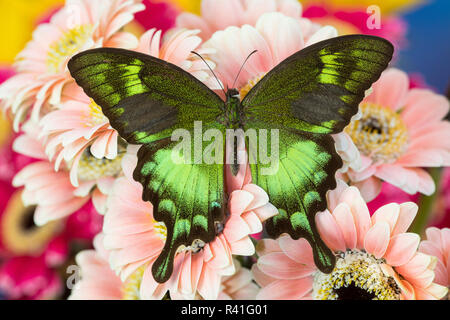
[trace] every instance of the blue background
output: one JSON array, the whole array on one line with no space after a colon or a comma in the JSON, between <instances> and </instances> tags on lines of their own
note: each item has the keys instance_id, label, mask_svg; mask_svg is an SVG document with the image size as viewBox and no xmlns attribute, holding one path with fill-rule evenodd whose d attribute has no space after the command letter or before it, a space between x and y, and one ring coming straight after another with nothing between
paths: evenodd
<instances>
[{"instance_id":1,"label":"blue background","mask_svg":"<svg viewBox=\"0 0 450 320\"><path fill-rule=\"evenodd\" d=\"M426 0L424 4L402 15L409 25L407 37L408 43L406 48L400 51L399 59L396 66L408 72L418 72L423 75L428 85L436 89L441 93L445 93L450 83L450 0Z\"/></svg>"}]
</instances>

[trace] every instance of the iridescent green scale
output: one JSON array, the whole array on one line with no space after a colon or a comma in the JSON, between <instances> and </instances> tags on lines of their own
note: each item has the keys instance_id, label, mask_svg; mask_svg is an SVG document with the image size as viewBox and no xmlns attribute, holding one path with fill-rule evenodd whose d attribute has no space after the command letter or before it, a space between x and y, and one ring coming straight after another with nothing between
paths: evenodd
<instances>
[{"instance_id":1,"label":"iridescent green scale","mask_svg":"<svg viewBox=\"0 0 450 320\"><path fill-rule=\"evenodd\" d=\"M227 207L224 183L224 168L223 164L175 163L172 157L176 143L170 140L175 129L184 129L193 134L195 121L201 121L204 129L217 129L225 135L225 130L230 128L278 130L280 135L280 155L278 171L272 175L262 175L265 165L258 162L251 164L253 182L266 190L272 203L278 208L280 213L266 223L270 236L276 237L287 232L295 239L304 237L312 244L316 265L324 272L330 272L334 266L334 256L321 240L315 226L314 215L326 208L326 192L336 186L335 173L343 164L336 152L331 134L340 133L357 111L366 91L388 65L393 53L393 46L384 39L368 36L354 35L334 38L312 45L286 59L261 79L240 104L235 102L236 90L229 90L226 102L187 72L172 64L144 54L120 49L103 48L86 51L75 56L69 63L69 70L77 82L102 109L112 125L128 143L142 145L138 153L138 163L133 177L143 185L143 200L153 202L155 219L164 222L167 228L167 238L163 251L153 265L153 275L158 282L166 282L172 273L174 257L180 246L189 246L195 241L211 242L221 230L216 228L217 223L227 223ZM203 142L203 149L210 143ZM223 149L219 156L225 157Z\"/></svg>"}]
</instances>

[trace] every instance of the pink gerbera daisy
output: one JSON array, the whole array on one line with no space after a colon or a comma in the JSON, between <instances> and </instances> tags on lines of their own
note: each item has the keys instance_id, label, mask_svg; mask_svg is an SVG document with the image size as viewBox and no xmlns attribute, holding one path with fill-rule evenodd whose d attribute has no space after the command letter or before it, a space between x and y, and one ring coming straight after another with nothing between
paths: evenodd
<instances>
[{"instance_id":1,"label":"pink gerbera daisy","mask_svg":"<svg viewBox=\"0 0 450 320\"><path fill-rule=\"evenodd\" d=\"M414 203L390 204L381 207L371 217L366 205L359 192L355 187L348 187L340 180L337 189L328 193L328 210L316 214L316 224L321 237L328 247L335 252L337 260L334 270L328 275L318 271L314 264L312 249L305 239L293 240L285 235L276 240L262 240L257 247L259 258L257 263L253 268L255 278L262 288L257 298L264 299L316 299L323 300L346 299L376 299L388 300L411 299L440 299L447 294L447 288L434 283L436 259L429 255L417 252L420 240L419 235L406 232L417 213L417 207Z\"/></svg>"},{"instance_id":2,"label":"pink gerbera daisy","mask_svg":"<svg viewBox=\"0 0 450 320\"><path fill-rule=\"evenodd\" d=\"M199 250L193 247L180 248L174 259L174 270L170 279L162 285L154 280L151 269L154 262L163 249L167 231L165 225L154 220L152 203L142 201L142 186L133 180L132 173L136 165L136 156L131 153L124 156L123 165L125 176L117 180L109 200L108 210L105 216L104 230L105 236L104 243L106 249L110 250L110 256L109 260L112 268L125 280L141 267L144 271L140 291L142 299L162 299L168 291L175 297L182 296L186 299L193 299L198 295L204 299L217 299L220 292L222 276L232 276L236 271L233 261L233 255L242 255L246 256L254 254L254 246L248 235L262 231L261 222L271 217L277 213L276 207L269 204L267 194L260 188L252 184L246 184L240 189L236 190L228 188L230 194L229 207L230 217L226 224L222 233L213 241L206 244ZM243 182L234 182L227 185L239 185ZM244 179L245 175L239 175L239 179Z\"/></svg>"},{"instance_id":3,"label":"pink gerbera daisy","mask_svg":"<svg viewBox=\"0 0 450 320\"><path fill-rule=\"evenodd\" d=\"M109 252L103 248L103 234L99 234L94 240L94 244L95 250L86 250L77 254L76 261L80 269L76 276L75 282L71 294L68 299L73 300L141 300L140 289L145 268L141 267L128 277L124 282L114 273L109 264ZM236 260L237 271L235 275L223 278L221 289L219 296L219 300L240 299L254 299L258 291L258 287L252 282L252 275L249 270L241 267ZM169 297L174 300L178 298L183 299L182 295L178 296L173 295Z\"/></svg>"},{"instance_id":4,"label":"pink gerbera daisy","mask_svg":"<svg viewBox=\"0 0 450 320\"><path fill-rule=\"evenodd\" d=\"M12 110L15 115L15 129L25 117L29 108L33 109L32 114L35 121L40 117L42 106L47 102L55 106L60 102L61 92L65 84L72 80L67 68L67 63L70 58L77 53L95 47L117 47L132 48L136 46L136 38L130 34L119 30L133 19L133 14L145 8L138 0L68 0L63 8L53 15L49 23L42 24L33 32L33 39L17 57L15 67L19 73L7 81L1 86L0 97L3 101L3 108Z\"/></svg>"},{"instance_id":5,"label":"pink gerbera daisy","mask_svg":"<svg viewBox=\"0 0 450 320\"><path fill-rule=\"evenodd\" d=\"M269 0L265 1L255 0L203 0L201 4L201 17L190 13L183 13L178 16L177 21L177 26L192 29L197 29L201 30L200 36L205 40L209 39L216 31L225 29L230 26L235 26L240 27L246 24L255 25L258 19L262 14L270 12L280 12L288 16L300 19L302 12L301 4L296 0Z\"/></svg>"},{"instance_id":6,"label":"pink gerbera daisy","mask_svg":"<svg viewBox=\"0 0 450 320\"><path fill-rule=\"evenodd\" d=\"M71 294L68 299L71 300L120 300L124 299L131 300L137 300L139 296L130 296L137 291L139 287L135 285L135 281L130 281L124 284L120 279L111 269L108 262L108 252L102 247L103 235L100 234L94 238L94 244L95 250L86 250L79 253L75 258L79 269L74 280Z\"/></svg>"},{"instance_id":7,"label":"pink gerbera daisy","mask_svg":"<svg viewBox=\"0 0 450 320\"><path fill-rule=\"evenodd\" d=\"M42 226L49 222L63 218L73 213L82 207L92 198L93 202L100 211L103 210L106 200L106 194L110 187L111 182L109 177L95 180L87 180L82 182L78 187L74 187L70 181L70 176L67 169L63 168L57 173L54 168L54 163L50 162L45 154L43 145L41 141L36 139L40 134L38 126L30 122L26 122L23 127L25 133L15 139L14 146L14 150L37 160L24 168L14 177L13 184L16 187L25 187L22 196L25 205L30 206L37 206L34 215L34 220L37 225Z\"/></svg>"},{"instance_id":8,"label":"pink gerbera daisy","mask_svg":"<svg viewBox=\"0 0 450 320\"><path fill-rule=\"evenodd\" d=\"M121 173L120 162L125 150L125 141L120 147L118 133L110 125L108 120L103 114L100 107L84 93L82 89L73 83L64 90L64 101L56 110L52 111L42 118L40 122L42 129L41 135L46 138L46 153L49 158L55 161L55 171L62 165L70 168L71 183L77 188L81 182L99 179L106 177L115 177Z\"/></svg>"},{"instance_id":9,"label":"pink gerbera daisy","mask_svg":"<svg viewBox=\"0 0 450 320\"><path fill-rule=\"evenodd\" d=\"M437 264L435 270L436 276L434 282L443 286L450 288L450 229L448 228L439 229L432 227L426 230L427 239L421 242L419 251L437 258ZM447 300L450 298L447 294Z\"/></svg>"},{"instance_id":10,"label":"pink gerbera daisy","mask_svg":"<svg viewBox=\"0 0 450 320\"><path fill-rule=\"evenodd\" d=\"M353 121L345 130L360 151L363 165L362 170L349 170L348 175L349 179L360 188L367 201L373 199L380 191L382 181L388 182L410 194L420 193L431 195L435 190L435 185L432 178L422 167L433 167L450 166L450 123L443 120L450 110L448 100L443 96L438 95L427 89L409 89L409 82L407 74L397 69L388 69L373 86L373 92L360 103L361 119Z\"/></svg>"}]
</instances>

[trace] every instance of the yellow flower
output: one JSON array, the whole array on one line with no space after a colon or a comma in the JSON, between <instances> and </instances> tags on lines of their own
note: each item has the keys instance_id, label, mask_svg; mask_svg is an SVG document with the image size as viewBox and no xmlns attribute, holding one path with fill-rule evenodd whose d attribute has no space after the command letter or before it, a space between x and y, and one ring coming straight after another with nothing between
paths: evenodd
<instances>
[{"instance_id":1,"label":"yellow flower","mask_svg":"<svg viewBox=\"0 0 450 320\"><path fill-rule=\"evenodd\" d=\"M306 8L306 5L319 4L317 5L325 4L329 4L335 8L339 8L352 7L350 8L361 7L366 8L372 5L376 5L380 7L381 11L386 14L390 14L403 11L410 8L423 2L423 0L365 0L357 0L359 1L351 0L320 0L322 1L314 0L299 0Z\"/></svg>"},{"instance_id":2,"label":"yellow flower","mask_svg":"<svg viewBox=\"0 0 450 320\"><path fill-rule=\"evenodd\" d=\"M23 48L27 41L31 39L32 32L35 27L36 22L47 13L56 8L64 3L64 0L0 0L0 37L4 45L0 49L0 63L9 63L13 62L15 57Z\"/></svg>"},{"instance_id":3,"label":"yellow flower","mask_svg":"<svg viewBox=\"0 0 450 320\"><path fill-rule=\"evenodd\" d=\"M188 11L193 13L200 14L200 10L201 0L166 0L166 2L172 3L180 9L184 11Z\"/></svg>"},{"instance_id":4,"label":"yellow flower","mask_svg":"<svg viewBox=\"0 0 450 320\"><path fill-rule=\"evenodd\" d=\"M0 148L8 141L11 135L11 127L10 122L5 116L3 112L0 112Z\"/></svg>"}]
</instances>

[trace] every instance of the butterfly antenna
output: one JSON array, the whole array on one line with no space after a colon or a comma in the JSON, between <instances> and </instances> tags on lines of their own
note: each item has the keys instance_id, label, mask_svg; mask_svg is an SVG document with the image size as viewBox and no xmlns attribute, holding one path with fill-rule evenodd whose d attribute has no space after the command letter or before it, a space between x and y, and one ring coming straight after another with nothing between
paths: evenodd
<instances>
[{"instance_id":1,"label":"butterfly antenna","mask_svg":"<svg viewBox=\"0 0 450 320\"><path fill-rule=\"evenodd\" d=\"M242 65L234 81L232 88L234 88L237 81L238 80L241 73L245 65L251 56L257 52L259 50L254 50L254 51L250 53Z\"/></svg>"},{"instance_id":2,"label":"butterfly antenna","mask_svg":"<svg viewBox=\"0 0 450 320\"><path fill-rule=\"evenodd\" d=\"M225 95L226 97L226 92L222 84L219 80L218 78L210 66L206 61L201 55L194 51L192 51L190 52L198 56L207 66L217 81L218 83Z\"/></svg>"}]
</instances>

